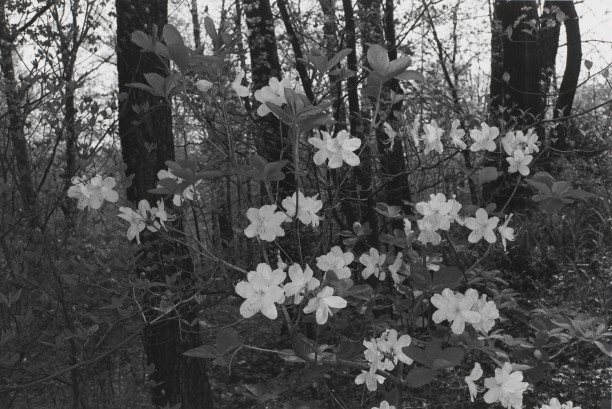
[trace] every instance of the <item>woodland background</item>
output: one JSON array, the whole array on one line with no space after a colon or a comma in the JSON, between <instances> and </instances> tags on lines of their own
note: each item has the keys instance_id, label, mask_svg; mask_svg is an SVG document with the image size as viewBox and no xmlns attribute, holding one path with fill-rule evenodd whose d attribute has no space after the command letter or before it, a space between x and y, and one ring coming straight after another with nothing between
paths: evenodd
<instances>
[{"instance_id":1,"label":"woodland background","mask_svg":"<svg viewBox=\"0 0 612 409\"><path fill-rule=\"evenodd\" d=\"M466 130L485 122L535 128L546 146L536 161L537 166L600 198L571 204L555 215L542 214L530 199L534 191L522 189L510 206L523 227L508 253L494 254L494 263L526 306L588 311L610 323L612 291L611 131L612 125L611 43L604 38L580 38L591 30L576 17L589 14L589 20L608 27L610 8L572 1L535 2L346 0L220 0L210 5L196 1L1 0L0 13L0 408L176 408L291 407L284 393L323 401L330 407L341 407L336 396L348 404L362 399L350 379L333 386L321 373L286 369L282 360L248 352L239 357L230 372L206 360L184 357L181 352L214 339L219 328L234 324L246 338L282 348L282 325L261 319L240 322L233 286L240 277L193 250L195 241L182 246L148 240L140 247L129 245L114 207L81 213L66 194L74 175L114 175L124 201L160 198L146 192L156 186L157 174L167 160L191 159L204 171L224 168L228 162L246 163L255 152L271 161L280 160L278 122L272 115L257 117L254 98L228 97L223 113L214 98L198 92L192 83L184 83L184 92L157 96L125 84L145 81L144 73L166 74L178 66L143 50L130 35L137 30L159 39L165 23L177 27L192 55L218 56L223 53L234 67L244 68L251 93L268 84L269 78L287 76L300 83L310 101L329 100L336 127L364 139L373 113L361 93L367 44L385 45L390 58L410 57L425 81L391 82L387 92L406 95L385 120L395 125L404 120L393 111L402 112L410 123L417 114L448 129L453 118L460 118ZM372 242L378 241L380 215L373 210L378 200L405 210L439 186L459 186L463 199L476 204L508 196L504 179L480 186L466 175L473 164L469 154L439 157L426 163L412 163L401 138L388 150L383 129L376 129L376 149L362 152L362 165L349 186L341 192L344 205L334 213L335 234L325 239L332 243L356 221L369 222ZM199 212L186 212L179 227L215 256L249 268L258 263L258 251L244 236L246 201L260 202L258 183L229 177L204 180ZM610 359L595 348L575 344L559 366L554 385L543 381L540 387L561 390L584 408L596 407L610 394ZM344 48L353 50L331 76L317 77L304 61L319 50L329 58ZM430 388L415 391L407 407L448 407L456 391ZM330 188L312 176L307 185L316 192ZM289 177L277 186L282 193L291 191ZM220 39L223 32L236 39L231 48ZM231 131L222 126L222 118L231 118ZM209 11L216 25L204 22ZM277 379L272 394L269 379Z\"/></svg>"}]
</instances>

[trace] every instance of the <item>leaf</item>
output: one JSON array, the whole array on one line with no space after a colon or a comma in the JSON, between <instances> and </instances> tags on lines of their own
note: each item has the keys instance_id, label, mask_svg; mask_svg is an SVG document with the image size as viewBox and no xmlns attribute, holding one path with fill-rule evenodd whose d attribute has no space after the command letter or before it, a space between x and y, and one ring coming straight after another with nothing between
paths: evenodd
<instances>
[{"instance_id":1,"label":"leaf","mask_svg":"<svg viewBox=\"0 0 612 409\"><path fill-rule=\"evenodd\" d=\"M402 73L394 77L397 78L395 79L406 81L415 80L413 81L425 82L425 78L421 72L414 70L407 70Z\"/></svg>"},{"instance_id":2,"label":"leaf","mask_svg":"<svg viewBox=\"0 0 612 409\"><path fill-rule=\"evenodd\" d=\"M386 49L380 45L374 44L369 47L367 54L367 59L372 69L377 73L382 76L383 76L386 70L389 66L389 58Z\"/></svg>"},{"instance_id":3,"label":"leaf","mask_svg":"<svg viewBox=\"0 0 612 409\"><path fill-rule=\"evenodd\" d=\"M505 33L509 40L512 37L513 29L512 25L508 25L508 26L505 31Z\"/></svg>"},{"instance_id":4,"label":"leaf","mask_svg":"<svg viewBox=\"0 0 612 409\"><path fill-rule=\"evenodd\" d=\"M214 359L218 357L218 353L215 347L211 345L202 345L195 348L189 349L182 354L189 357L201 358L206 359Z\"/></svg>"},{"instance_id":5,"label":"leaf","mask_svg":"<svg viewBox=\"0 0 612 409\"><path fill-rule=\"evenodd\" d=\"M592 61L588 60L585 60L584 63L584 67L585 65L586 69L590 71L590 69L591 69L593 65Z\"/></svg>"},{"instance_id":6,"label":"leaf","mask_svg":"<svg viewBox=\"0 0 612 409\"><path fill-rule=\"evenodd\" d=\"M402 348L402 352L410 358L419 363L424 365L428 367L432 367L433 363L431 359L426 355L424 350L414 345L410 345Z\"/></svg>"},{"instance_id":7,"label":"leaf","mask_svg":"<svg viewBox=\"0 0 612 409\"><path fill-rule=\"evenodd\" d=\"M215 28L214 22L210 17L206 16L204 20L205 30L208 36L212 39L213 45L214 46L216 46L218 39L217 32Z\"/></svg>"},{"instance_id":8,"label":"leaf","mask_svg":"<svg viewBox=\"0 0 612 409\"><path fill-rule=\"evenodd\" d=\"M441 351L441 352L433 361L433 369L437 369L450 368L460 364L465 354L464 348L459 347L450 347ZM427 354L427 348L426 351Z\"/></svg>"},{"instance_id":9,"label":"leaf","mask_svg":"<svg viewBox=\"0 0 612 409\"><path fill-rule=\"evenodd\" d=\"M612 357L612 344L609 342L608 342L604 344L602 342L595 340L592 342L605 354L610 357Z\"/></svg>"},{"instance_id":10,"label":"leaf","mask_svg":"<svg viewBox=\"0 0 612 409\"><path fill-rule=\"evenodd\" d=\"M324 68L323 72L327 72L338 64L339 64L341 60L348 56L353 50L349 48L347 48L340 51L336 54L329 60Z\"/></svg>"},{"instance_id":11,"label":"leaf","mask_svg":"<svg viewBox=\"0 0 612 409\"><path fill-rule=\"evenodd\" d=\"M419 367L420 368L415 368L411 369L407 376L405 378L407 382L409 387L416 388L423 386L427 384L432 381L435 375L435 371L431 370L431 369Z\"/></svg>"},{"instance_id":12,"label":"leaf","mask_svg":"<svg viewBox=\"0 0 612 409\"><path fill-rule=\"evenodd\" d=\"M502 80L507 83L509 82L510 78L510 74L508 72L504 72L503 77L502 75Z\"/></svg>"},{"instance_id":13,"label":"leaf","mask_svg":"<svg viewBox=\"0 0 612 409\"><path fill-rule=\"evenodd\" d=\"M270 111L274 114L285 123L289 125L293 124L294 120L294 117L293 117L280 107L270 102L265 102L265 104L270 110Z\"/></svg>"},{"instance_id":14,"label":"leaf","mask_svg":"<svg viewBox=\"0 0 612 409\"><path fill-rule=\"evenodd\" d=\"M167 45L176 44L184 45L184 41L181 35L178 30L174 26L170 24L166 24L163 28L163 38Z\"/></svg>"},{"instance_id":15,"label":"leaf","mask_svg":"<svg viewBox=\"0 0 612 409\"><path fill-rule=\"evenodd\" d=\"M411 59L408 57L403 57L390 62L389 65L385 71L383 77L384 81L388 80L402 74L408 67L411 63Z\"/></svg>"},{"instance_id":16,"label":"leaf","mask_svg":"<svg viewBox=\"0 0 612 409\"><path fill-rule=\"evenodd\" d=\"M414 289L418 290L423 291L430 289L432 282L431 275L427 269L423 264L419 263L413 263L410 268L411 273L410 276L410 281Z\"/></svg>"},{"instance_id":17,"label":"leaf","mask_svg":"<svg viewBox=\"0 0 612 409\"><path fill-rule=\"evenodd\" d=\"M452 290L458 286L460 281L464 277L460 269L454 266L449 267L442 267L438 272L434 272L433 283L433 291L437 292L442 290L448 288Z\"/></svg>"},{"instance_id":18,"label":"leaf","mask_svg":"<svg viewBox=\"0 0 612 409\"><path fill-rule=\"evenodd\" d=\"M560 9L557 9L555 16L557 20L559 23L563 23L565 21L566 17L565 13Z\"/></svg>"},{"instance_id":19,"label":"leaf","mask_svg":"<svg viewBox=\"0 0 612 409\"><path fill-rule=\"evenodd\" d=\"M153 52L158 54L164 57L168 57L167 47L163 44L141 31L138 30L133 32L130 36L131 41L140 47L142 51L149 52Z\"/></svg>"},{"instance_id":20,"label":"leaf","mask_svg":"<svg viewBox=\"0 0 612 409\"><path fill-rule=\"evenodd\" d=\"M221 356L225 355L241 345L243 341L242 340L239 334L235 329L231 328L226 328L221 331L217 334L216 341L216 347L217 351Z\"/></svg>"},{"instance_id":21,"label":"leaf","mask_svg":"<svg viewBox=\"0 0 612 409\"><path fill-rule=\"evenodd\" d=\"M481 186L486 183L496 180L498 177L498 172L497 168L493 167L486 167L482 169L481 169L478 174L478 184Z\"/></svg>"}]
</instances>

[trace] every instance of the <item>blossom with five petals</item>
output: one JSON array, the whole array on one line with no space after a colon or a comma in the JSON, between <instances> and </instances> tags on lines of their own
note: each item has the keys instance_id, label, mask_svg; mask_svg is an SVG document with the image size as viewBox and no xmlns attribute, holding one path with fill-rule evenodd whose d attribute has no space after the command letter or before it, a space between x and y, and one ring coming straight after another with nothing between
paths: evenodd
<instances>
[{"instance_id":1,"label":"blossom with five petals","mask_svg":"<svg viewBox=\"0 0 612 409\"><path fill-rule=\"evenodd\" d=\"M284 285L284 289L286 297L294 296L294 302L296 305L301 303L302 299L304 298L305 292L313 290L320 286L320 281L313 277L313 272L309 266L307 265L303 271L301 266L297 264L293 264L288 271L291 282Z\"/></svg>"},{"instance_id":2,"label":"blossom with five petals","mask_svg":"<svg viewBox=\"0 0 612 409\"><path fill-rule=\"evenodd\" d=\"M522 382L523 376L522 371L512 371L512 365L506 361L502 368L495 369L495 377L486 378L484 382L485 387L489 390L485 393L484 398L485 402L490 404L499 401L503 407L507 408L518 409L522 408L522 394L528 388L528 383Z\"/></svg>"},{"instance_id":3,"label":"blossom with five petals","mask_svg":"<svg viewBox=\"0 0 612 409\"><path fill-rule=\"evenodd\" d=\"M258 116L264 116L270 113L270 109L266 106L266 102L269 102L279 107L286 103L284 88L291 88L291 83L289 79L285 78L280 81L275 77L271 77L269 81L269 85L262 88L262 89L255 91L255 99L261 103L257 110Z\"/></svg>"},{"instance_id":4,"label":"blossom with five petals","mask_svg":"<svg viewBox=\"0 0 612 409\"><path fill-rule=\"evenodd\" d=\"M525 176L529 175L530 171L528 165L533 161L533 156L527 155L521 150L514 150L513 156L506 158L506 159L510 165L508 171L510 173L514 173L518 171L521 175Z\"/></svg>"},{"instance_id":5,"label":"blossom with five petals","mask_svg":"<svg viewBox=\"0 0 612 409\"><path fill-rule=\"evenodd\" d=\"M465 293L465 297L471 297L474 301L471 311L475 311L479 313L481 317L480 321L472 324L475 329L486 334L491 330L495 323L495 319L499 319L499 312L494 301L488 300L486 294L482 294L480 298L479 298L477 289L468 289Z\"/></svg>"},{"instance_id":6,"label":"blossom with five petals","mask_svg":"<svg viewBox=\"0 0 612 409\"><path fill-rule=\"evenodd\" d=\"M386 276L385 272L380 268L383 266L386 259L386 254L380 254L376 248L370 248L369 255L365 253L360 256L359 260L366 268L362 272L363 278L367 279L372 274L380 280L383 281Z\"/></svg>"},{"instance_id":7,"label":"blossom with five petals","mask_svg":"<svg viewBox=\"0 0 612 409\"><path fill-rule=\"evenodd\" d=\"M354 260L354 256L352 252L343 253L339 246L335 246L331 248L330 252L325 255L317 257L317 267L326 272L330 270L334 272L339 279L350 278L351 272L348 266Z\"/></svg>"},{"instance_id":8,"label":"blossom with five petals","mask_svg":"<svg viewBox=\"0 0 612 409\"><path fill-rule=\"evenodd\" d=\"M393 355L393 361L396 365L398 360L408 365L413 363L413 360L404 353L402 349L409 346L411 343L411 336L404 334L398 337L398 332L394 329L388 329L380 338L378 343L380 349Z\"/></svg>"},{"instance_id":9,"label":"blossom with five petals","mask_svg":"<svg viewBox=\"0 0 612 409\"><path fill-rule=\"evenodd\" d=\"M326 131L320 131L324 139L316 138L311 138L307 141L319 150L314 157L315 164L320 165L326 161L324 160L329 160L328 164L329 168L333 169L341 167L344 162L351 166L357 166L361 163L359 157L353 152L361 146L361 140L357 138L351 138L349 134L346 130L341 130L338 134L336 138L332 138Z\"/></svg>"},{"instance_id":10,"label":"blossom with five petals","mask_svg":"<svg viewBox=\"0 0 612 409\"><path fill-rule=\"evenodd\" d=\"M385 379L382 375L378 375L374 366L368 371L362 371L362 373L356 377L355 382L357 385L366 384L368 390L372 392L377 391L377 383L383 384Z\"/></svg>"},{"instance_id":11,"label":"blossom with five petals","mask_svg":"<svg viewBox=\"0 0 612 409\"><path fill-rule=\"evenodd\" d=\"M81 210L87 207L93 209L99 209L105 200L113 203L117 201L119 197L117 192L113 190L116 183L115 179L112 177L107 177L103 179L96 174L86 185L83 178L77 177L72 178L72 185L68 190L68 196L74 198L78 198L77 208Z\"/></svg>"},{"instance_id":12,"label":"blossom with five petals","mask_svg":"<svg viewBox=\"0 0 612 409\"><path fill-rule=\"evenodd\" d=\"M316 213L321 210L323 205L321 200L317 200L317 195L310 197L305 197L301 191L285 198L281 204L285 209L290 221L296 214L296 206L300 206L297 215L298 219L303 223L307 225L311 223L314 228L318 226L320 218Z\"/></svg>"},{"instance_id":13,"label":"blossom with five petals","mask_svg":"<svg viewBox=\"0 0 612 409\"><path fill-rule=\"evenodd\" d=\"M442 294L435 294L431 299L431 304L438 308L433 314L432 318L435 323L440 323L445 320L451 322L451 329L454 333L459 335L464 332L466 323L476 324L482 319L480 313L471 310L475 300L471 297L467 297L459 293L455 293L447 288L442 291Z\"/></svg>"},{"instance_id":14,"label":"blossom with five petals","mask_svg":"<svg viewBox=\"0 0 612 409\"><path fill-rule=\"evenodd\" d=\"M276 205L265 205L260 208L249 208L247 211L247 217L251 223L244 231L245 235L250 238L257 236L264 241L273 242L277 237L281 237L286 234L280 225L286 220L286 214L282 212L275 212L276 208Z\"/></svg>"},{"instance_id":15,"label":"blossom with five petals","mask_svg":"<svg viewBox=\"0 0 612 409\"><path fill-rule=\"evenodd\" d=\"M495 140L499 134L499 129L496 127L489 127L484 121L481 125L481 130L474 129L470 131L470 136L475 142L470 146L470 150L474 152L482 150L493 151L496 149L496 145Z\"/></svg>"},{"instance_id":16,"label":"blossom with five petals","mask_svg":"<svg viewBox=\"0 0 612 409\"><path fill-rule=\"evenodd\" d=\"M246 299L242 304L240 308L240 313L244 318L248 318L260 311L264 315L270 319L276 319L278 312L275 303L283 303L285 294L280 285L286 278L286 273L280 269L272 270L270 266L264 263L260 263L257 267L255 271L250 271L247 276L247 281L241 281L236 285L235 290L237 294Z\"/></svg>"},{"instance_id":17,"label":"blossom with five petals","mask_svg":"<svg viewBox=\"0 0 612 409\"><path fill-rule=\"evenodd\" d=\"M323 325L327 322L328 318L332 313L331 308L341 309L347 307L347 301L341 297L333 295L334 291L332 287L327 286L319 292L315 298L310 299L303 311L307 314L316 311L316 321L319 325Z\"/></svg>"},{"instance_id":18,"label":"blossom with five petals","mask_svg":"<svg viewBox=\"0 0 612 409\"><path fill-rule=\"evenodd\" d=\"M497 226L499 222L499 217L493 217L489 218L485 209L479 208L476 212L475 217L469 217L465 219L464 224L467 227L472 230L468 238L469 243L476 243L484 237L485 240L490 243L495 243L496 237L493 231Z\"/></svg>"},{"instance_id":19,"label":"blossom with five petals","mask_svg":"<svg viewBox=\"0 0 612 409\"><path fill-rule=\"evenodd\" d=\"M119 208L120 215L119 213L117 216L129 222L130 226L128 227L127 236L128 240L136 239L137 243L141 244L139 233L143 231L147 226L147 220L149 220L151 213L150 205L147 200L143 199L138 203L138 212L128 207L123 206Z\"/></svg>"}]
</instances>

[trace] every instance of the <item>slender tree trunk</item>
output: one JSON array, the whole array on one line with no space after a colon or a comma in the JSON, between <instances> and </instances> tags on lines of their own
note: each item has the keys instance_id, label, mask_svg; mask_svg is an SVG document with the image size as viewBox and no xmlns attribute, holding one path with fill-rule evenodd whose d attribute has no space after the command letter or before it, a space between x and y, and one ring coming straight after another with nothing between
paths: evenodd
<instances>
[{"instance_id":1,"label":"slender tree trunk","mask_svg":"<svg viewBox=\"0 0 612 409\"><path fill-rule=\"evenodd\" d=\"M577 15L573 1L557 1L551 2L558 6L560 10L564 12L566 18L564 22L566 33L567 53L565 69L553 113L554 119L567 117L571 115L573 104L581 68L582 59L581 38L578 15ZM560 122L555 128L553 147L560 149L567 149L567 124Z\"/></svg>"},{"instance_id":2,"label":"slender tree trunk","mask_svg":"<svg viewBox=\"0 0 612 409\"><path fill-rule=\"evenodd\" d=\"M165 161L174 159L174 146L171 108L167 103L147 92L125 86L132 82L145 82L142 74L155 72L166 77L163 63L151 53L144 53L130 41L130 35L135 29L150 31L155 24L159 31L167 21L167 1L117 0L117 61L120 97L119 108L119 132L127 175L133 175L132 183L127 192L127 199L136 203L143 198L153 202L159 198L149 194L148 190L156 186L157 172L165 166ZM192 328L184 322L191 322L195 318L193 305L184 305L176 314L147 327L143 336L143 342L149 363L155 364L155 373L151 376L157 384L153 391L153 403L159 406L181 404L181 409L212 408L213 404L207 376L206 361L183 356L183 352L200 344L201 340L196 328ZM192 263L185 248L151 240L142 247L154 257L142 257L139 273L144 273L150 282L165 282L167 276L174 276L188 289L193 286ZM156 315L154 308L160 308L162 289L152 286L144 300L145 315L150 322ZM149 106L147 110L137 112L133 106ZM181 294L182 299L187 298L190 294ZM146 149L152 145L156 149Z\"/></svg>"},{"instance_id":3,"label":"slender tree trunk","mask_svg":"<svg viewBox=\"0 0 612 409\"><path fill-rule=\"evenodd\" d=\"M201 32L199 19L198 4L197 0L191 0L191 6L190 11L192 18L193 31L194 43L196 49L200 47L201 43Z\"/></svg>"},{"instance_id":4,"label":"slender tree trunk","mask_svg":"<svg viewBox=\"0 0 612 409\"><path fill-rule=\"evenodd\" d=\"M533 1L506 1L496 0L495 5L495 16L501 21L501 27L495 21L494 26L495 32L500 27L502 31L502 69L498 66L493 67L492 87L497 93L491 95L491 107L495 112L500 106L507 107L502 118L509 124L515 120L518 126L531 126L538 122L543 114L545 105L542 82L544 78L541 71L542 59L539 49L537 24L533 23L538 21L537 3ZM499 50L492 50L496 64ZM499 45L499 42L492 37L492 45ZM504 82L504 76L507 72L509 80Z\"/></svg>"},{"instance_id":5,"label":"slender tree trunk","mask_svg":"<svg viewBox=\"0 0 612 409\"><path fill-rule=\"evenodd\" d=\"M6 102L8 122L8 138L12 146L15 167L14 182L17 186L23 201L23 205L27 210L34 224L38 224L38 218L35 214L36 198L36 193L29 147L24 131L27 106L24 96L25 90L18 85L15 73L13 55L13 50L15 38L11 32L6 13L5 1L0 1L0 67L4 84L4 91Z\"/></svg>"},{"instance_id":6,"label":"slender tree trunk","mask_svg":"<svg viewBox=\"0 0 612 409\"><path fill-rule=\"evenodd\" d=\"M248 40L251 62L251 69L253 89L260 89L268 85L271 77L282 79L282 73L278 56L277 45L274 29L274 21L269 0L243 0L244 10L247 27L250 31ZM259 126L260 134L258 140L258 153L269 161L277 161L290 158L290 148L287 127L281 124L279 119L272 114L261 117L256 116L256 121ZM286 178L278 183L278 189L274 189L277 196L281 198L292 194L295 190L295 178L292 172L286 172Z\"/></svg>"},{"instance_id":7,"label":"slender tree trunk","mask_svg":"<svg viewBox=\"0 0 612 409\"><path fill-rule=\"evenodd\" d=\"M404 205L404 201L411 202L411 193L406 170L406 165L403 142L401 140L395 141L392 149L387 149L382 142L385 135L380 135L383 137L378 139L379 148L383 153L381 170L383 179L387 179L385 192L386 200L389 205L400 206L407 214L411 212L411 206ZM394 18L395 16L394 0L385 0L384 31L389 58L391 60L396 60L398 57ZM389 89L398 95L404 93L398 79L392 79L389 84ZM392 122L395 118L394 111L402 109L402 101L392 106L392 107L387 119Z\"/></svg>"},{"instance_id":8,"label":"slender tree trunk","mask_svg":"<svg viewBox=\"0 0 612 409\"><path fill-rule=\"evenodd\" d=\"M299 60L304 58L301 48L299 39L295 32L287 6L286 0L277 0L277 5L293 50L296 61L296 67L306 95L311 102L314 102L314 95L312 89L312 82L308 75L305 65Z\"/></svg>"}]
</instances>

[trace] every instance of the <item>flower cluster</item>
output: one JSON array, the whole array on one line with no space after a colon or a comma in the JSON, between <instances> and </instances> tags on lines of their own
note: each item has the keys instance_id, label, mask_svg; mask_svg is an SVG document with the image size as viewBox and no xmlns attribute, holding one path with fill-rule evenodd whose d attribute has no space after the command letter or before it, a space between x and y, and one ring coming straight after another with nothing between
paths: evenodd
<instances>
[{"instance_id":1,"label":"flower cluster","mask_svg":"<svg viewBox=\"0 0 612 409\"><path fill-rule=\"evenodd\" d=\"M441 243L441 235L436 231L441 230L448 231L453 221L459 224L464 224L458 213L462 206L460 203L453 199L447 200L445 194L440 193L436 194L431 194L429 202L420 202L416 204L416 211L425 217L417 221L417 225L420 231L418 239L423 244L430 242L435 245Z\"/></svg>"},{"instance_id":2,"label":"flower cluster","mask_svg":"<svg viewBox=\"0 0 612 409\"><path fill-rule=\"evenodd\" d=\"M288 265L281 263L274 271L267 263L260 263L255 270L248 273L246 281L240 281L235 288L236 293L245 299L240 308L240 312L243 317L248 318L259 312L271 319L276 319L278 314L276 304L282 304L292 297L295 305L301 304L307 294L312 293L322 284L318 279L313 277L313 270L307 265L303 270L300 265L294 264L288 269L291 282L283 284L288 274L283 271ZM306 314L316 312L316 322L320 325L324 325L333 313L332 309L341 309L347 307L347 301L338 296L334 296L334 291L333 287L326 286L317 293L315 297L311 298L303 310Z\"/></svg>"},{"instance_id":3,"label":"flower cluster","mask_svg":"<svg viewBox=\"0 0 612 409\"><path fill-rule=\"evenodd\" d=\"M108 177L104 179L97 175L87 182L86 182L84 178L76 177L72 178L72 186L70 186L67 193L69 197L78 199L77 207L80 211L86 208L99 209L105 200L113 203L117 201L119 197L117 192L113 190L116 184L114 177Z\"/></svg>"},{"instance_id":4,"label":"flower cluster","mask_svg":"<svg viewBox=\"0 0 612 409\"><path fill-rule=\"evenodd\" d=\"M530 173L528 166L533 160L533 156L531 154L534 152L539 152L539 148L537 144L537 134L533 133L533 129L529 129L525 135L522 131L508 132L502 139L502 145L505 151L510 156L506 159L510 165L508 171L510 173L514 173L519 172L521 175L526 176Z\"/></svg>"},{"instance_id":5,"label":"flower cluster","mask_svg":"<svg viewBox=\"0 0 612 409\"><path fill-rule=\"evenodd\" d=\"M269 81L269 85L262 88L262 89L255 91L255 99L261 103L257 110L258 116L265 116L271 112L267 106L266 101L280 107L287 102L285 97L284 88L291 88L291 82L288 78L284 78L280 81L275 77L271 77Z\"/></svg>"},{"instance_id":6,"label":"flower cluster","mask_svg":"<svg viewBox=\"0 0 612 409\"><path fill-rule=\"evenodd\" d=\"M385 271L381 269L386 259L386 254L381 254L374 248L370 248L369 254L365 253L360 256L359 261L366 267L362 272L363 278L367 279L369 277L373 274L377 278L382 281L384 280L386 276Z\"/></svg>"},{"instance_id":7,"label":"flower cluster","mask_svg":"<svg viewBox=\"0 0 612 409\"><path fill-rule=\"evenodd\" d=\"M499 319L499 312L494 301L488 301L484 293L479 299L477 290L472 289L468 289L465 294L458 293L446 288L439 294L434 294L431 299L431 304L438 308L433 314L432 318L435 323L440 323L445 320L451 323L451 330L456 334L462 334L465 330L466 323L470 323L476 329L486 334L491 330L495 323L495 319Z\"/></svg>"},{"instance_id":8,"label":"flower cluster","mask_svg":"<svg viewBox=\"0 0 612 409\"><path fill-rule=\"evenodd\" d=\"M278 237L283 237L286 233L280 225L287 221L291 221L296 215L296 207L299 207L297 214L297 218L306 225L310 224L314 227L318 226L320 218L316 213L322 209L322 201L316 199L316 195L313 197L306 197L302 192L298 192L285 198L281 203L287 212L277 211L277 205L265 205L259 208L249 208L246 215L250 223L244 230L245 235L250 238L258 237L262 240L270 242L274 241Z\"/></svg>"},{"instance_id":9,"label":"flower cluster","mask_svg":"<svg viewBox=\"0 0 612 409\"><path fill-rule=\"evenodd\" d=\"M150 231L154 232L158 231L161 227L165 227L165 222L169 220L169 216L165 209L164 202L161 200L157 202L157 207L151 207L148 201L144 199L139 202L137 210L123 206L120 207L118 217L128 221L130 225L127 231L127 236L128 240L136 239L137 243L140 244L140 233L146 228Z\"/></svg>"},{"instance_id":10,"label":"flower cluster","mask_svg":"<svg viewBox=\"0 0 612 409\"><path fill-rule=\"evenodd\" d=\"M521 371L513 371L511 363L505 362L502 368L495 369L495 377L486 378L484 382L485 387L489 390L485 393L484 398L485 402L491 404L499 401L504 408L521 409L522 405L523 394L529 384L523 381L523 375Z\"/></svg>"},{"instance_id":11,"label":"flower cluster","mask_svg":"<svg viewBox=\"0 0 612 409\"><path fill-rule=\"evenodd\" d=\"M281 204L285 208L287 216L289 217L289 221L296 216L296 207L300 207L297 213L297 217L303 224L307 225L312 224L313 227L317 227L321 218L316 213L320 211L323 205L321 200L317 200L317 194L313 197L306 197L302 192L298 192L289 197L289 196L284 199Z\"/></svg>"},{"instance_id":12,"label":"flower cluster","mask_svg":"<svg viewBox=\"0 0 612 409\"><path fill-rule=\"evenodd\" d=\"M348 266L354 259L354 255L350 252L344 253L338 245L331 248L330 252L325 255L317 257L317 267L323 271L333 271L339 279L350 278L351 272Z\"/></svg>"},{"instance_id":13,"label":"flower cluster","mask_svg":"<svg viewBox=\"0 0 612 409\"><path fill-rule=\"evenodd\" d=\"M200 195L196 188L200 184L200 180L184 189L182 193L174 195L173 200L173 204L177 207L181 206L185 199L192 201L199 197ZM177 184L181 184L185 180L173 174L172 170L168 169L169 170L160 170L157 174L157 176L160 181L166 179L171 179L175 180ZM158 184L158 187L162 187L162 186Z\"/></svg>"},{"instance_id":14,"label":"flower cluster","mask_svg":"<svg viewBox=\"0 0 612 409\"><path fill-rule=\"evenodd\" d=\"M414 361L403 353L402 348L409 346L411 343L411 337L405 334L398 337L398 332L394 329L388 329L378 338L372 338L370 341L364 340L363 345L367 348L364 352L364 356L370 367L368 371L364 371L356 377L355 383L359 385L365 383L369 391L376 391L378 383L383 383L385 379L382 375L378 374L377 371L389 371L393 370L399 361L409 365Z\"/></svg>"},{"instance_id":15,"label":"flower cluster","mask_svg":"<svg viewBox=\"0 0 612 409\"><path fill-rule=\"evenodd\" d=\"M491 152L495 151L497 146L495 140L499 135L499 129L496 127L489 127L486 123L482 122L480 130L474 129L470 131L470 137L475 141L470 147L471 152L476 152L484 150Z\"/></svg>"},{"instance_id":16,"label":"flower cluster","mask_svg":"<svg viewBox=\"0 0 612 409\"><path fill-rule=\"evenodd\" d=\"M309 138L308 142L319 150L313 157L315 165L322 165L327 159L329 168L333 169L341 167L344 162L351 166L357 166L361 163L359 157L353 152L361 146L361 140L357 138L351 138L346 130L341 130L335 139L327 132L321 131L322 138Z\"/></svg>"}]
</instances>

